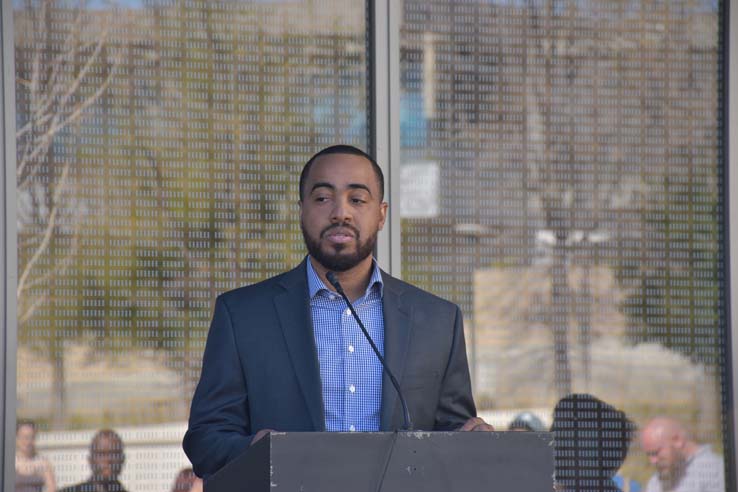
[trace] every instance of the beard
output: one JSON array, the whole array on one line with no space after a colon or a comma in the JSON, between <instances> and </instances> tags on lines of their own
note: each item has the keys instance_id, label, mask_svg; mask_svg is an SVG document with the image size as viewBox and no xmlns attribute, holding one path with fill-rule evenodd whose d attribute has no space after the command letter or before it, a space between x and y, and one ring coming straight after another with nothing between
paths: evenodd
<instances>
[{"instance_id":1,"label":"beard","mask_svg":"<svg viewBox=\"0 0 738 492\"><path fill-rule=\"evenodd\" d=\"M377 239L378 231L376 231L362 243L359 230L353 226L348 224L334 224L321 231L319 238L314 238L309 235L301 221L300 225L305 244L309 254L321 265L330 271L343 272L348 270L354 267L373 253ZM333 245L328 248L334 251L326 252L321 247L320 239L330 230L338 227L349 229L354 233L355 239L357 245L354 253L349 253L347 250L348 245L342 244Z\"/></svg>"},{"instance_id":2,"label":"beard","mask_svg":"<svg viewBox=\"0 0 738 492\"><path fill-rule=\"evenodd\" d=\"M686 458L678 458L671 466L657 470L658 475L664 490L670 490L676 488L682 479L686 470L686 465L687 461Z\"/></svg>"}]
</instances>

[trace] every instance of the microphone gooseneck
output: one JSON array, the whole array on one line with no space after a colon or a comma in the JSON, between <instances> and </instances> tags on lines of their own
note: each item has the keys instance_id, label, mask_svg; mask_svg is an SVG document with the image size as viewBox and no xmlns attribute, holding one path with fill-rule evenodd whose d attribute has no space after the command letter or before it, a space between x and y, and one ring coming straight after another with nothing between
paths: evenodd
<instances>
[{"instance_id":1,"label":"microphone gooseneck","mask_svg":"<svg viewBox=\"0 0 738 492\"><path fill-rule=\"evenodd\" d=\"M412 423L406 401L403 395L399 384L375 344L355 310L352 304L345 293L335 273L329 270L326 274L326 278L341 296L347 304L353 316L381 364L384 370L387 374L395 389L402 405L404 421L404 426L403 430L412 431Z\"/></svg>"}]
</instances>

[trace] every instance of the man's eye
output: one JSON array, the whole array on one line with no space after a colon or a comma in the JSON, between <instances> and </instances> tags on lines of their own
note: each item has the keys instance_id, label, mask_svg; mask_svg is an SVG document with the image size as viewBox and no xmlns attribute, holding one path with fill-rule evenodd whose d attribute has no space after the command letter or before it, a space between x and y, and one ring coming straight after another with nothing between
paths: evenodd
<instances>
[{"instance_id":1,"label":"man's eye","mask_svg":"<svg viewBox=\"0 0 738 492\"><path fill-rule=\"evenodd\" d=\"M366 199L365 201L364 199L355 197L350 200L354 203L366 203Z\"/></svg>"}]
</instances>

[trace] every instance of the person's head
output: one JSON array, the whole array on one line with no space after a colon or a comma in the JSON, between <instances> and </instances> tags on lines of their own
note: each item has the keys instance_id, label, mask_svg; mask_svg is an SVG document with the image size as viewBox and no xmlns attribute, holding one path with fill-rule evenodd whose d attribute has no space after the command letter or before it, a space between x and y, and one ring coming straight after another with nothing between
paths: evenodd
<instances>
[{"instance_id":1,"label":"person's head","mask_svg":"<svg viewBox=\"0 0 738 492\"><path fill-rule=\"evenodd\" d=\"M684 426L675 419L667 417L656 417L648 422L641 432L640 439L641 447L648 457L650 464L655 467L659 477L663 480L667 480L677 474L694 451L695 445Z\"/></svg>"},{"instance_id":2,"label":"person's head","mask_svg":"<svg viewBox=\"0 0 738 492\"><path fill-rule=\"evenodd\" d=\"M384 182L381 170L373 158L355 147L340 145L327 148L317 153L304 166L300 179L300 222L303 235L309 255L326 269L341 272L349 270L370 258L376 244L378 231L384 226L388 204L383 201L384 191Z\"/></svg>"},{"instance_id":3,"label":"person's head","mask_svg":"<svg viewBox=\"0 0 738 492\"><path fill-rule=\"evenodd\" d=\"M125 459L122 440L116 432L110 429L103 429L96 433L91 443L88 460L91 468L94 480L102 482L115 480L120 475Z\"/></svg>"},{"instance_id":4,"label":"person's head","mask_svg":"<svg viewBox=\"0 0 738 492\"><path fill-rule=\"evenodd\" d=\"M18 420L16 426L16 451L22 455L28 457L33 457L36 453L35 448L36 426L34 422L30 420Z\"/></svg>"},{"instance_id":5,"label":"person's head","mask_svg":"<svg viewBox=\"0 0 738 492\"><path fill-rule=\"evenodd\" d=\"M531 412L526 411L518 414L510 423L507 430L516 431L521 431L544 432L546 429L541 419Z\"/></svg>"},{"instance_id":6,"label":"person's head","mask_svg":"<svg viewBox=\"0 0 738 492\"><path fill-rule=\"evenodd\" d=\"M202 492L202 480L195 475L192 468L183 468L178 474L172 487L171 492Z\"/></svg>"},{"instance_id":7,"label":"person's head","mask_svg":"<svg viewBox=\"0 0 738 492\"><path fill-rule=\"evenodd\" d=\"M554 448L556 481L560 488L571 491L592 490L592 483L597 482L600 490L607 490L612 485L611 480L621 466L627 456L630 442L636 430L635 424L629 420L624 412L589 394L570 394L561 399L555 406L551 430L554 435Z\"/></svg>"}]
</instances>

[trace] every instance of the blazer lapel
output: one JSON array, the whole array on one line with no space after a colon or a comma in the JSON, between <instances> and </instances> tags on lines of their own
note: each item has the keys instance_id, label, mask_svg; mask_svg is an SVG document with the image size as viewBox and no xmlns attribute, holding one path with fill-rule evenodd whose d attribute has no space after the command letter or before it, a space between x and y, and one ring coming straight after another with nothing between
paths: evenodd
<instances>
[{"instance_id":1,"label":"blazer lapel","mask_svg":"<svg viewBox=\"0 0 738 492\"><path fill-rule=\"evenodd\" d=\"M410 307L403 304L402 291L401 285L384 272L382 272L384 285L383 296L384 330L384 351L385 361L398 381L402 385L405 364L412 328ZM395 430L395 426L392 420L396 410L402 415L400 402L397 393L389 377L384 373L382 384L382 400L380 426L380 430L387 431Z\"/></svg>"},{"instance_id":2,"label":"blazer lapel","mask_svg":"<svg viewBox=\"0 0 738 492\"><path fill-rule=\"evenodd\" d=\"M305 261L301 265L284 276L280 284L286 290L274 297L274 304L277 312L294 370L314 426L316 431L323 431L325 427L325 422L320 371L311 319L309 304Z\"/></svg>"}]
</instances>

